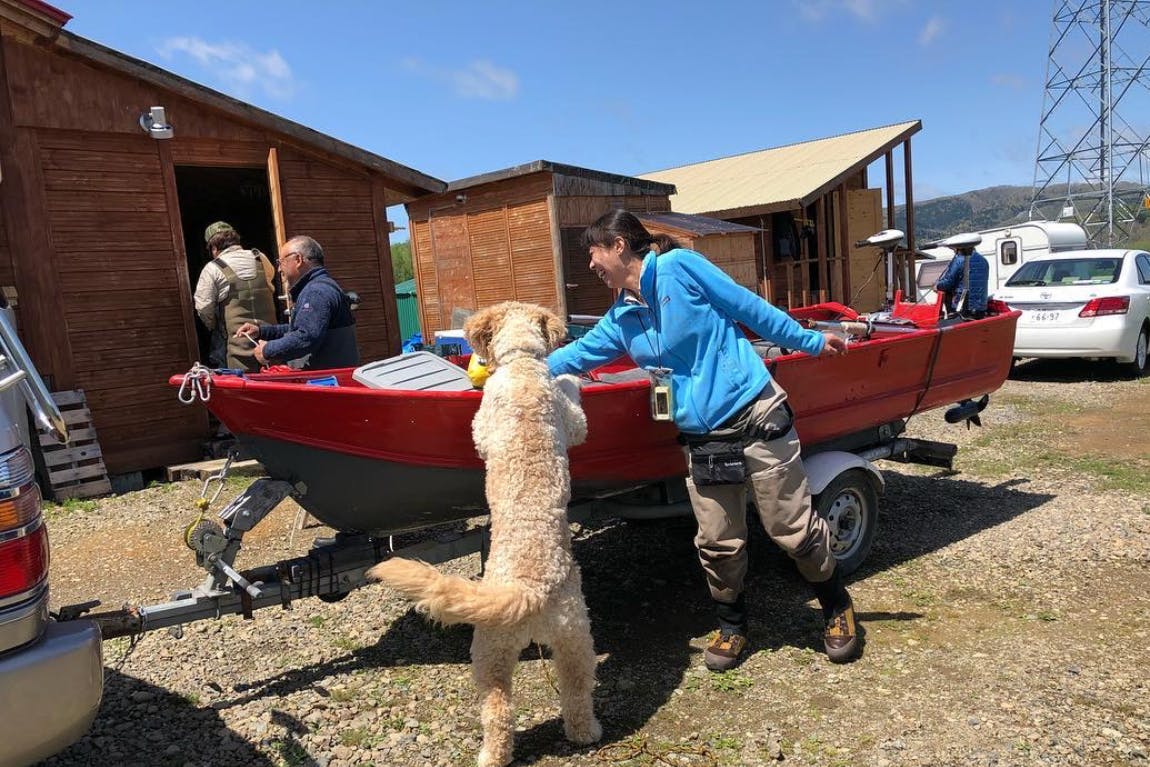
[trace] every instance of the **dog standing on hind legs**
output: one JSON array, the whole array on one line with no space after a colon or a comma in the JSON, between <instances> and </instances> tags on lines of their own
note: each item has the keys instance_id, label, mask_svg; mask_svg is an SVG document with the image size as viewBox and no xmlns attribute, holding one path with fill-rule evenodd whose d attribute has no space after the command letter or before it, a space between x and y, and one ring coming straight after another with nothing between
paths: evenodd
<instances>
[{"instance_id":1,"label":"dog standing on hind legs","mask_svg":"<svg viewBox=\"0 0 1150 767\"><path fill-rule=\"evenodd\" d=\"M423 562L394 558L374 566L367 574L416 600L416 609L443 624L470 623L476 627L471 649L473 675L480 698L483 744L478 759L478 767L502 767L512 760L514 713L511 692L512 674L520 653L532 640L550 647L556 673L566 737L579 745L597 742L603 734L592 705L596 663L579 568L573 557L566 507L571 495L567 448L584 442L587 428L575 377L551 378L545 358L567 333L562 320L542 307L507 301L477 312L465 324L465 333L475 353L488 361L489 376L472 428L477 451L486 464L486 495L491 518L491 546L482 582L444 574Z\"/></svg>"}]
</instances>

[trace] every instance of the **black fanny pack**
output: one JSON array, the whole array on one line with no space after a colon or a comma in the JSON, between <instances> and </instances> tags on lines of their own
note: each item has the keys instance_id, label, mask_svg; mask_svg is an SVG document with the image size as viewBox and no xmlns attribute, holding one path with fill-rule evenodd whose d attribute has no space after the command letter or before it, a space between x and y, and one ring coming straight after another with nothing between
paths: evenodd
<instances>
[{"instance_id":1,"label":"black fanny pack","mask_svg":"<svg viewBox=\"0 0 1150 767\"><path fill-rule=\"evenodd\" d=\"M793 426L793 411L784 400L779 414L772 413L771 423L764 425L752 423L748 417L754 402L730 419L717 431L702 435L686 437L685 441L690 451L692 480L696 486L731 484L741 484L746 480L747 470L743 448L748 440L772 441L788 434Z\"/></svg>"},{"instance_id":2,"label":"black fanny pack","mask_svg":"<svg viewBox=\"0 0 1150 767\"><path fill-rule=\"evenodd\" d=\"M690 453L691 474L693 482L697 486L732 484L742 484L746 478L746 463L743 451L744 441L742 435L732 438L699 441L691 440L687 442Z\"/></svg>"}]
</instances>

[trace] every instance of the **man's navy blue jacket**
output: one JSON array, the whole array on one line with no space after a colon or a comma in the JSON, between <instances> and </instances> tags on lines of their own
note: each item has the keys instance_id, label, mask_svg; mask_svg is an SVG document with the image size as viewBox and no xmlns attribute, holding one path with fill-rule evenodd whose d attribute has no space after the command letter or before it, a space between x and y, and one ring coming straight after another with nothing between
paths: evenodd
<instances>
[{"instance_id":1,"label":"man's navy blue jacket","mask_svg":"<svg viewBox=\"0 0 1150 767\"><path fill-rule=\"evenodd\" d=\"M265 325L260 326L260 339L268 341L263 353L270 362L289 362L304 359L303 369L323 369L355 366L360 363L355 334L355 322L350 303L343 291L324 267L313 267L289 290L294 302L289 324Z\"/></svg>"}]
</instances>

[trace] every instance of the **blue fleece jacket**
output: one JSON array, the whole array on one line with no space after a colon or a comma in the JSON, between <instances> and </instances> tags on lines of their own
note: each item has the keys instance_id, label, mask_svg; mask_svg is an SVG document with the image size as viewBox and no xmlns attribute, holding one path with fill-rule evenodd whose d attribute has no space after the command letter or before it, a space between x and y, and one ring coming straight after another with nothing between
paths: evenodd
<instances>
[{"instance_id":1,"label":"blue fleece jacket","mask_svg":"<svg viewBox=\"0 0 1150 767\"><path fill-rule=\"evenodd\" d=\"M289 324L260 325L260 339L268 341L264 351L266 358L276 362L297 360L311 354L305 369L325 369L359 365L354 328L355 320L346 295L324 267L313 267L290 290L294 304Z\"/></svg>"},{"instance_id":2,"label":"blue fleece jacket","mask_svg":"<svg viewBox=\"0 0 1150 767\"><path fill-rule=\"evenodd\" d=\"M638 304L624 292L593 329L581 338L552 352L547 361L553 375L585 372L625 354L645 369L670 368L675 422L684 433L701 434L712 431L757 397L771 377L765 366L735 322L741 322L767 340L814 355L820 354L825 340L820 332L803 329L793 318L735 282L703 256L687 249L674 249L657 257L652 251L644 259L640 276L640 292L646 305Z\"/></svg>"}]
</instances>

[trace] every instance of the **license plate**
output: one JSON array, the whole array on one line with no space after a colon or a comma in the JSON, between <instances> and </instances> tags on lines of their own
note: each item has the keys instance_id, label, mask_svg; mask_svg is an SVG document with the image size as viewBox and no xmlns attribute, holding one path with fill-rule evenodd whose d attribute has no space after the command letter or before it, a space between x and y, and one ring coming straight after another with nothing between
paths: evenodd
<instances>
[{"instance_id":1,"label":"license plate","mask_svg":"<svg viewBox=\"0 0 1150 767\"><path fill-rule=\"evenodd\" d=\"M1063 312L1059 311L1029 311L1026 316L1031 322L1046 323L1057 322Z\"/></svg>"}]
</instances>

